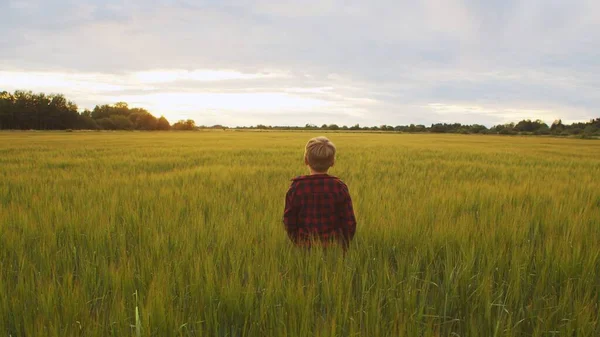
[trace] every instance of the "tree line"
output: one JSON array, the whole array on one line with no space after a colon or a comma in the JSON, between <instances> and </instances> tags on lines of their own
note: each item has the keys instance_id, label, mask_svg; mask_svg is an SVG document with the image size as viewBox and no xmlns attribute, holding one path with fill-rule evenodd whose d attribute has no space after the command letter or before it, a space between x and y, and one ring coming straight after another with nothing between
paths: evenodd
<instances>
[{"instance_id":1,"label":"tree line","mask_svg":"<svg viewBox=\"0 0 600 337\"><path fill-rule=\"evenodd\" d=\"M349 127L345 125L340 126L336 124L324 124L320 126L312 124L307 124L304 126L272 126L261 124L254 126L238 126L230 129L241 130L287 130L308 131L313 130L348 131L393 132L416 133L444 133L467 134L489 134L512 135L543 135L566 136L580 136L584 138L587 136L600 137L600 117L586 122L580 122L569 124L564 124L560 119L555 121L549 126L544 122L540 120L533 121L529 119L523 120L517 123L500 124L489 128L481 124L438 123L427 126L420 124L401 125L393 126L389 125L371 126L361 126L357 124ZM231 128L221 125L211 125L213 126L200 125L195 129L217 129L226 130Z\"/></svg>"},{"instance_id":2,"label":"tree line","mask_svg":"<svg viewBox=\"0 0 600 337\"><path fill-rule=\"evenodd\" d=\"M111 105L98 105L92 110L86 109L80 113L77 105L60 94L33 93L29 91L16 91L12 93L3 90L0 94L0 129L41 130L65 130L69 129L102 130L196 130L195 120L181 120L171 125L164 116L156 117L143 108L130 108L127 103L121 102Z\"/></svg>"},{"instance_id":3,"label":"tree line","mask_svg":"<svg viewBox=\"0 0 600 337\"><path fill-rule=\"evenodd\" d=\"M194 120L180 120L172 125L164 116L157 118L144 108L130 108L127 103L121 102L111 105L98 105L92 110L86 109L80 113L77 105L60 94L33 93L29 91L16 91L12 93L3 90L0 94L0 129L43 130L60 130L73 129L96 130L186 130L209 129L228 129L228 127L219 125L207 126L197 126ZM600 117L586 122L565 124L559 119L548 125L540 120L523 120L517 123L500 124L489 128L481 124L438 123L428 126L421 124L399 125L361 126L357 124L351 126L332 124L324 124L320 126L309 124L300 127L259 125L247 127L236 127L236 129L280 130L339 130L423 133L437 133L529 135L586 136L600 136Z\"/></svg>"},{"instance_id":4,"label":"tree line","mask_svg":"<svg viewBox=\"0 0 600 337\"><path fill-rule=\"evenodd\" d=\"M478 124L444 123L438 123L428 126L420 124L400 125L361 126L357 124L349 127L345 125L341 126L334 124L324 124L319 126L312 124L307 124L302 127L278 126L268 126L260 124L255 126L247 127L237 127L237 129L278 130L335 130L370 131L420 133L445 133L468 134L490 134L513 135L545 135L568 136L576 135L585 136L600 136L600 117L586 122L580 122L569 124L564 124L561 119L554 121L550 126L540 120L533 121L529 119L523 120L517 123L500 124L489 128L483 125ZM218 124L212 128L222 128Z\"/></svg>"}]
</instances>

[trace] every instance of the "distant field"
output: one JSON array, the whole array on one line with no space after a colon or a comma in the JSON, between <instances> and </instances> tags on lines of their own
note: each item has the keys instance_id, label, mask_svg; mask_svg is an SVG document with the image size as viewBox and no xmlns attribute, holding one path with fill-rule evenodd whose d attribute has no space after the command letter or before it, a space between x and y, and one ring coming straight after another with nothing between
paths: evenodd
<instances>
[{"instance_id":1,"label":"distant field","mask_svg":"<svg viewBox=\"0 0 600 337\"><path fill-rule=\"evenodd\" d=\"M110 133L0 132L0 336L548 336L600 336L600 142L592 140L486 136L329 133L338 150L338 162L330 173L342 178L351 188L358 224L357 236L345 260L336 252L306 254L291 247L282 226L283 198L292 177L307 172L302 164L303 144L318 133L272 132Z\"/></svg>"}]
</instances>

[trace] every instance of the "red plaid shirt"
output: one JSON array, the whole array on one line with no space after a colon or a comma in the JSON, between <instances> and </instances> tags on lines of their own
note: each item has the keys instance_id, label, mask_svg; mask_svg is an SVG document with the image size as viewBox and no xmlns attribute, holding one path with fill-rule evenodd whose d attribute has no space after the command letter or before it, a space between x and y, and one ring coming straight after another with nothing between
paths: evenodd
<instances>
[{"instance_id":1,"label":"red plaid shirt","mask_svg":"<svg viewBox=\"0 0 600 337\"><path fill-rule=\"evenodd\" d=\"M356 222L350 195L346 184L336 177L325 174L318 174L298 177L294 179L286 195L283 221L289 237L296 245L310 245L311 240L318 240L325 244L332 241L340 242L346 248L354 236L356 228Z\"/></svg>"}]
</instances>

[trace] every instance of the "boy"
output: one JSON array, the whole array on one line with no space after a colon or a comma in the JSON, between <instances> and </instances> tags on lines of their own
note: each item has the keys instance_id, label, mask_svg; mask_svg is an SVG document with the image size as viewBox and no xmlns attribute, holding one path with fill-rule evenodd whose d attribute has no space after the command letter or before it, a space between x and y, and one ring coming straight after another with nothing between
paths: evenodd
<instances>
[{"instance_id":1,"label":"boy","mask_svg":"<svg viewBox=\"0 0 600 337\"><path fill-rule=\"evenodd\" d=\"M334 144L325 137L316 137L308 141L305 150L304 161L310 171L310 175L299 176L293 180L285 198L284 223L288 236L295 245L310 247L314 242L324 246L334 242L341 244L345 252L356 231L356 223L351 198L346 184L336 177L327 174L329 168L334 165L336 149Z\"/></svg>"}]
</instances>

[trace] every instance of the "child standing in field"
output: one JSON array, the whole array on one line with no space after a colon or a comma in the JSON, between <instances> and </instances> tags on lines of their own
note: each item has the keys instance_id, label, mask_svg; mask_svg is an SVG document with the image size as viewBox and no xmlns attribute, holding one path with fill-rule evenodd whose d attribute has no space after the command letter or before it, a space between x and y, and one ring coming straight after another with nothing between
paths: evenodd
<instances>
[{"instance_id":1,"label":"child standing in field","mask_svg":"<svg viewBox=\"0 0 600 337\"><path fill-rule=\"evenodd\" d=\"M354 236L356 228L356 222L351 199L348 188L345 183L336 177L327 174L329 168L334 165L336 150L335 145L325 137L316 137L308 141L305 149L304 162L309 168L311 174L294 178L285 198L285 207L283 220L288 236L295 245L308 247L316 243L326 246L332 243L338 243L346 250Z\"/></svg>"}]
</instances>

